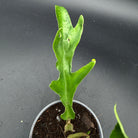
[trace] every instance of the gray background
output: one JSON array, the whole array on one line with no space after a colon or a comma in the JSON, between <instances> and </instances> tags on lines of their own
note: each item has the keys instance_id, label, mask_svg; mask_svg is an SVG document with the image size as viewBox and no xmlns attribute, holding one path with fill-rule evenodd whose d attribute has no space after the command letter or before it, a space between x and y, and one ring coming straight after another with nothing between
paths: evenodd
<instances>
[{"instance_id":1,"label":"gray background","mask_svg":"<svg viewBox=\"0 0 138 138\"><path fill-rule=\"evenodd\" d=\"M74 27L80 14L83 14L85 19L84 30L81 41L78 47L77 47L73 62L73 71L88 63L92 58L96 58L97 62L95 67L79 86L75 95L74 99L81 101L90 107L97 115L101 123L105 138L108 138L116 122L113 111L114 104L117 103L118 112L127 133L130 138L137 138L138 122L138 52L138 5L137 1L117 0L108 1L104 0L97 1L84 0L72 0L68 1L62 0L41 0L37 1L33 0L0 0L0 138L27 138L33 121L40 110L49 103L60 98L49 88L50 82L58 77L58 73L55 66L56 60L52 48L52 42L57 30L57 25L54 8L55 4L61 5L67 8L71 16Z\"/></svg>"}]
</instances>

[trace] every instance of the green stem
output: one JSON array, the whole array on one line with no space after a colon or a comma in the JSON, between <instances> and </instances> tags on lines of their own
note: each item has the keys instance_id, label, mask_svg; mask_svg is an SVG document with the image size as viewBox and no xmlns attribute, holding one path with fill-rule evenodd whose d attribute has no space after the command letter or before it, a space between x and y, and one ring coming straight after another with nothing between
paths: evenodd
<instances>
[{"instance_id":1,"label":"green stem","mask_svg":"<svg viewBox=\"0 0 138 138\"><path fill-rule=\"evenodd\" d=\"M69 131L74 132L76 130L73 129L73 125L70 121L69 119L67 122L66 120L66 124L64 128L64 133L68 132Z\"/></svg>"}]
</instances>

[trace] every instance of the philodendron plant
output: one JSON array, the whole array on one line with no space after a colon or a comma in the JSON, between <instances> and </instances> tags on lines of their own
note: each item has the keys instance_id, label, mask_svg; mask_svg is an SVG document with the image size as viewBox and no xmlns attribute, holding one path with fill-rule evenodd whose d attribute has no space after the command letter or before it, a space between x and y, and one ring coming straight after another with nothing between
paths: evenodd
<instances>
[{"instance_id":1,"label":"philodendron plant","mask_svg":"<svg viewBox=\"0 0 138 138\"><path fill-rule=\"evenodd\" d=\"M56 6L55 7L56 15L58 24L58 28L59 28L56 34L53 44L53 50L57 59L56 66L56 67L59 72L59 77L58 79L51 82L50 87L51 89L57 93L60 97L60 99L65 108L65 110L63 114L60 115L61 119L66 120L66 124L64 130L64 132L70 131L74 132L73 125L70 121L75 118L75 113L72 106L73 104L73 98L76 90L78 86L85 76L92 70L96 63L96 59L93 59L87 64L75 72L72 72L72 61L74 54L76 48L81 38L81 37L83 30L84 19L82 15L80 15L80 16L77 23L75 27L72 26L71 20L69 15L67 11L64 7ZM117 119L118 122L111 134L110 138L128 138L119 119L116 109L116 104L114 108L115 111L115 115ZM77 133L71 134L67 137L70 138L78 138L84 136L89 137L88 133L79 132Z\"/></svg>"}]
</instances>

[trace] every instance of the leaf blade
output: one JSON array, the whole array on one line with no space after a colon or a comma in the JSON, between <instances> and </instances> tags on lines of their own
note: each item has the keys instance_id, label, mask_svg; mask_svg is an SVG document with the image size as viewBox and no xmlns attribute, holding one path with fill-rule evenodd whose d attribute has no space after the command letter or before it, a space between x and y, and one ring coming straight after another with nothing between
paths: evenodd
<instances>
[{"instance_id":1,"label":"leaf blade","mask_svg":"<svg viewBox=\"0 0 138 138\"><path fill-rule=\"evenodd\" d=\"M65 108L65 112L61 115L61 118L64 120L68 120L73 119L75 118L75 114L72 107L74 94L79 83L76 83L78 82L73 80L79 78L79 75L72 75L72 61L74 54L76 48L81 38L81 37L83 30L84 19L82 15L80 15L80 16L77 23L75 27L72 26L71 20L69 15L67 11L64 7L58 6L56 5L55 7L56 15L58 23L58 28L59 28L56 34L53 44L53 50L57 59L56 66L56 67L59 72L59 78L56 80L52 81L50 85L49 85L51 89L57 93L60 97L60 99ZM92 68L91 69L91 65L87 66L87 68L83 66L81 70L73 74L76 74L84 72L80 80L82 80L88 73ZM91 64L93 63L89 63L87 64ZM83 69L84 67L85 69L85 70Z\"/></svg>"},{"instance_id":2,"label":"leaf blade","mask_svg":"<svg viewBox=\"0 0 138 138\"><path fill-rule=\"evenodd\" d=\"M110 136L110 138L129 138L125 132L124 128L120 120L119 116L117 112L117 108L116 110L117 105L115 103L114 110L115 115L117 122L117 123L115 127Z\"/></svg>"}]
</instances>

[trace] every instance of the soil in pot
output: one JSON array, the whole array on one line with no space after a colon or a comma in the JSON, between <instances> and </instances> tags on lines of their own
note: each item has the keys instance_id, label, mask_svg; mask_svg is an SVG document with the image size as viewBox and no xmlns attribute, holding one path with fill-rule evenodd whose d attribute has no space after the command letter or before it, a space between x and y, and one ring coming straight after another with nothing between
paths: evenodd
<instances>
[{"instance_id":1,"label":"soil in pot","mask_svg":"<svg viewBox=\"0 0 138 138\"><path fill-rule=\"evenodd\" d=\"M69 133L64 134L64 128L66 121L65 121L60 118L60 113L61 115L64 111L64 105L63 107L62 103L56 103L50 107L45 111L43 113L39 118L36 123L34 128L32 138L64 138L68 137L66 136L73 133L71 132L67 132ZM89 134L91 138L100 138L100 135L98 125L96 120L92 114L91 116L91 113L86 108L81 105L77 103L73 103L73 107L76 114L76 115L75 119L70 122L74 125L74 128L75 132L85 132L85 133L89 132L91 134Z\"/></svg>"}]
</instances>

